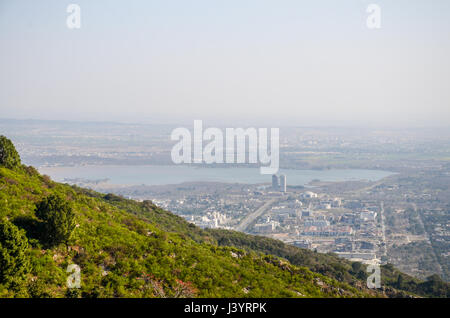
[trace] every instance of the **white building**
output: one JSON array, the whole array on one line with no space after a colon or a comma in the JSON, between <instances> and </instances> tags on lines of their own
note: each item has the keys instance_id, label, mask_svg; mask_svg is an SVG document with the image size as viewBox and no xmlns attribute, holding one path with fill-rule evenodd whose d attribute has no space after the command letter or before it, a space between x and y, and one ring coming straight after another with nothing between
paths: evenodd
<instances>
[{"instance_id":1,"label":"white building","mask_svg":"<svg viewBox=\"0 0 450 318\"><path fill-rule=\"evenodd\" d=\"M377 213L372 211L362 211L360 215L361 220L366 221L375 221L377 216Z\"/></svg>"},{"instance_id":2,"label":"white building","mask_svg":"<svg viewBox=\"0 0 450 318\"><path fill-rule=\"evenodd\" d=\"M270 233L274 232L277 227L278 225L279 227L279 222L273 221L268 222L270 223L259 224L255 224L254 229L255 232L258 233Z\"/></svg>"},{"instance_id":3,"label":"white building","mask_svg":"<svg viewBox=\"0 0 450 318\"><path fill-rule=\"evenodd\" d=\"M315 193L310 191L307 191L303 193L302 196L306 198L316 198L319 196Z\"/></svg>"}]
</instances>

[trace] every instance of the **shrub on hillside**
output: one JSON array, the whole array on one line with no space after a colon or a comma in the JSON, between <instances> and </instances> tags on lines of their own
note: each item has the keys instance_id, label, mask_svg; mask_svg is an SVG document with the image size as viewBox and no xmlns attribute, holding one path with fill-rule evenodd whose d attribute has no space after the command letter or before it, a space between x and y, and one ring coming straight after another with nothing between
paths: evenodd
<instances>
[{"instance_id":1,"label":"shrub on hillside","mask_svg":"<svg viewBox=\"0 0 450 318\"><path fill-rule=\"evenodd\" d=\"M75 228L75 214L73 210L72 204L60 195L53 194L43 199L36 207L36 216L40 219L45 222L45 239L48 244L55 245L62 243L66 243L67 244Z\"/></svg>"},{"instance_id":2,"label":"shrub on hillside","mask_svg":"<svg viewBox=\"0 0 450 318\"><path fill-rule=\"evenodd\" d=\"M0 165L9 169L13 169L21 165L21 162L20 157L14 146L14 144L9 139L4 136L0 136Z\"/></svg>"}]
</instances>

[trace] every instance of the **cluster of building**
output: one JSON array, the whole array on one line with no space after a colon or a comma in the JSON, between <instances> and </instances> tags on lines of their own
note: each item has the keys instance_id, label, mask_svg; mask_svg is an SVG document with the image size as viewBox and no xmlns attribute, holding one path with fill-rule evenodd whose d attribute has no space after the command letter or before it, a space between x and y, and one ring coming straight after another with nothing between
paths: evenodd
<instances>
[{"instance_id":1,"label":"cluster of building","mask_svg":"<svg viewBox=\"0 0 450 318\"><path fill-rule=\"evenodd\" d=\"M249 229L251 233L268 236L279 239L299 247L317 250L323 252L333 252L342 257L369 263L375 263L379 262L383 240L379 215L379 208L371 202L359 201L357 205L352 200L346 201L337 197L331 197L325 194L320 194L310 191L298 193L290 192L288 198L280 199L266 214L259 218L253 228Z\"/></svg>"},{"instance_id":2,"label":"cluster of building","mask_svg":"<svg viewBox=\"0 0 450 318\"><path fill-rule=\"evenodd\" d=\"M226 215L218 212L207 212L206 214L202 215L180 215L190 222L193 223L202 228L219 228L230 229L230 227L226 226L228 219Z\"/></svg>"},{"instance_id":3,"label":"cluster of building","mask_svg":"<svg viewBox=\"0 0 450 318\"><path fill-rule=\"evenodd\" d=\"M360 200L344 199L322 193L317 193L310 190L291 188L286 193L286 175L272 175L272 184L268 186L256 185L229 185L214 189L209 189L210 194L200 191L195 195L190 188L190 194L177 199L165 200L156 203L181 215L187 220L203 228L221 228L238 229L245 232L275 238L296 246L324 252L334 252L345 258L355 259L367 262L374 262L380 253L383 240L379 214L380 208L373 202L367 202ZM253 213L257 213L255 218L242 227L245 218ZM266 205L269 201L274 203Z\"/></svg>"}]
</instances>

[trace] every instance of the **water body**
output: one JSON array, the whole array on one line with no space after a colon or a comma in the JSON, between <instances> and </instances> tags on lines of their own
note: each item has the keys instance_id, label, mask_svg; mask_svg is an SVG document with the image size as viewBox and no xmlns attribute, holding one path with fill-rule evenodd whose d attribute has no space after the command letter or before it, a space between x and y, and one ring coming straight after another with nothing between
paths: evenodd
<instances>
[{"instance_id":1,"label":"water body","mask_svg":"<svg viewBox=\"0 0 450 318\"><path fill-rule=\"evenodd\" d=\"M246 168L242 167L224 168L210 168L190 166L149 165L141 166L121 166L100 165L98 166L54 167L43 167L38 170L43 174L49 175L53 180L62 182L66 179L72 179L79 178L92 180L109 179L109 183L116 185L158 185L177 184L185 182L214 182L233 183L252 184L271 183L271 175L261 175L258 168ZM315 179L322 181L349 181L362 180L377 181L387 176L394 174L393 172L376 170L350 169L310 170L280 169L279 174L285 174L287 178L287 185L304 185Z\"/></svg>"}]
</instances>

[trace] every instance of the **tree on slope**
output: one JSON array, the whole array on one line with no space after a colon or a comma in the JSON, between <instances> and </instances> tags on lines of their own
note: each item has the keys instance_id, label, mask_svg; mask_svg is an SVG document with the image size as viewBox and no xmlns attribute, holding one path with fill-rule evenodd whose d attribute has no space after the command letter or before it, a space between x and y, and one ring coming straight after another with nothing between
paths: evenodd
<instances>
[{"instance_id":1,"label":"tree on slope","mask_svg":"<svg viewBox=\"0 0 450 318\"><path fill-rule=\"evenodd\" d=\"M21 230L9 221L7 219L0 221L0 284L8 284L14 282L19 282L30 269L29 257L27 253L28 245L28 240L23 230Z\"/></svg>"},{"instance_id":2,"label":"tree on slope","mask_svg":"<svg viewBox=\"0 0 450 318\"><path fill-rule=\"evenodd\" d=\"M71 203L62 196L53 194L43 199L36 207L36 216L40 219L44 221L45 227L45 231L44 236L48 244L56 245L62 243L68 244L68 242L75 228L75 214Z\"/></svg>"},{"instance_id":3,"label":"tree on slope","mask_svg":"<svg viewBox=\"0 0 450 318\"><path fill-rule=\"evenodd\" d=\"M14 146L14 144L9 139L4 136L0 136L0 165L9 169L13 169L21 165L21 162L20 157Z\"/></svg>"}]
</instances>

